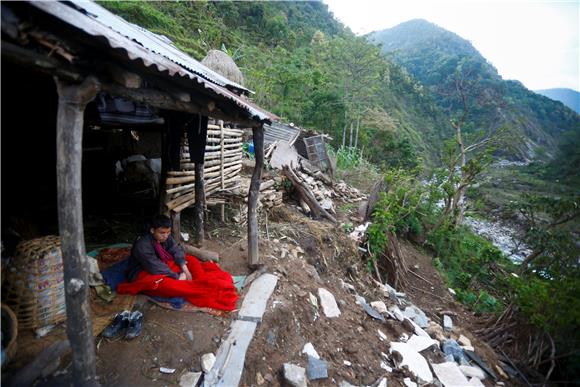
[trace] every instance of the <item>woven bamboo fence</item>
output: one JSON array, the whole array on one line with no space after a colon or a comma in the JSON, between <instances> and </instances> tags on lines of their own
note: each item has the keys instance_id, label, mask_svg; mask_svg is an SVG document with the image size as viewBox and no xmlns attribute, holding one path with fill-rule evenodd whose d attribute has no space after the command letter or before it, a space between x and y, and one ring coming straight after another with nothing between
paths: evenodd
<instances>
[{"instance_id":1,"label":"woven bamboo fence","mask_svg":"<svg viewBox=\"0 0 580 387\"><path fill-rule=\"evenodd\" d=\"M240 182L240 172L242 168L242 138L243 130L224 127L223 122L219 121L217 125L208 123L207 140L204 161L204 182L206 199L216 192L231 189L238 186ZM180 171L169 171L166 181L166 195L165 204L170 211L179 212L195 203L195 195L194 191L195 181L195 164L190 161L187 140L185 136L182 142Z\"/></svg>"}]
</instances>

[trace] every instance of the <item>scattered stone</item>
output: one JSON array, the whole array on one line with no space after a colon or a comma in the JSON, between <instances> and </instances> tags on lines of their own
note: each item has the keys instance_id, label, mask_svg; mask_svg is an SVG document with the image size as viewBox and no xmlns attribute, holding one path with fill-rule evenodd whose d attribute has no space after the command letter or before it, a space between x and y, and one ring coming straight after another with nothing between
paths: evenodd
<instances>
[{"instance_id":1,"label":"scattered stone","mask_svg":"<svg viewBox=\"0 0 580 387\"><path fill-rule=\"evenodd\" d=\"M452 321L450 317L446 315L444 315L443 318L443 324L444 330L449 331L450 331L453 329L453 325Z\"/></svg>"},{"instance_id":2,"label":"scattered stone","mask_svg":"<svg viewBox=\"0 0 580 387\"><path fill-rule=\"evenodd\" d=\"M328 378L328 365L326 361L312 357L313 356L308 356L307 376L309 380L313 380L324 379Z\"/></svg>"},{"instance_id":3,"label":"scattered stone","mask_svg":"<svg viewBox=\"0 0 580 387\"><path fill-rule=\"evenodd\" d=\"M273 375L269 373L264 376L264 379L271 384L273 383L274 379Z\"/></svg>"},{"instance_id":4,"label":"scattered stone","mask_svg":"<svg viewBox=\"0 0 580 387\"><path fill-rule=\"evenodd\" d=\"M199 372L187 372L180 377L179 382L179 386L182 387L196 387L203 373Z\"/></svg>"},{"instance_id":5,"label":"scattered stone","mask_svg":"<svg viewBox=\"0 0 580 387\"><path fill-rule=\"evenodd\" d=\"M428 326L426 330L426 331L430 336L431 337L441 342L447 340L442 328L440 325L432 321L431 321Z\"/></svg>"},{"instance_id":6,"label":"scattered stone","mask_svg":"<svg viewBox=\"0 0 580 387\"><path fill-rule=\"evenodd\" d=\"M400 309L396 305L392 307L391 306L390 310L398 321L403 321L405 317Z\"/></svg>"},{"instance_id":7,"label":"scattered stone","mask_svg":"<svg viewBox=\"0 0 580 387\"><path fill-rule=\"evenodd\" d=\"M418 352L420 352L428 348L434 347L438 347L438 342L430 338L422 336L414 335L413 334L407 342L407 344L411 346L412 348Z\"/></svg>"},{"instance_id":8,"label":"scattered stone","mask_svg":"<svg viewBox=\"0 0 580 387\"><path fill-rule=\"evenodd\" d=\"M284 378L291 386L298 387L307 387L306 374L305 369L296 365L289 363L284 363L283 368L283 374Z\"/></svg>"},{"instance_id":9,"label":"scattered stone","mask_svg":"<svg viewBox=\"0 0 580 387\"><path fill-rule=\"evenodd\" d=\"M336 303L334 296L327 290L323 288L318 288L318 292L320 300L321 305L324 313L328 318L332 318L340 316L341 313Z\"/></svg>"},{"instance_id":10,"label":"scattered stone","mask_svg":"<svg viewBox=\"0 0 580 387\"><path fill-rule=\"evenodd\" d=\"M471 342L468 338L463 335L460 335L457 341L462 346L472 346Z\"/></svg>"},{"instance_id":11,"label":"scattered stone","mask_svg":"<svg viewBox=\"0 0 580 387\"><path fill-rule=\"evenodd\" d=\"M265 380L259 371L256 375L256 383L259 385L261 385L265 383Z\"/></svg>"},{"instance_id":12,"label":"scattered stone","mask_svg":"<svg viewBox=\"0 0 580 387\"><path fill-rule=\"evenodd\" d=\"M449 293L453 295L454 296L456 296L456 291L455 293L454 289L450 288L448 288Z\"/></svg>"},{"instance_id":13,"label":"scattered stone","mask_svg":"<svg viewBox=\"0 0 580 387\"><path fill-rule=\"evenodd\" d=\"M455 362L448 362L439 364L430 363L436 376L442 384L446 387L455 387L466 386L468 385L468 381L459 368Z\"/></svg>"},{"instance_id":14,"label":"scattered stone","mask_svg":"<svg viewBox=\"0 0 580 387\"><path fill-rule=\"evenodd\" d=\"M409 336L405 333L404 333L399 337L399 341L402 342L407 342L409 338Z\"/></svg>"},{"instance_id":15,"label":"scattered stone","mask_svg":"<svg viewBox=\"0 0 580 387\"><path fill-rule=\"evenodd\" d=\"M497 379L497 376L493 371L486 363L483 359L480 358L475 352L471 351L464 351L465 355L470 359L476 363L478 367L485 371L487 373L495 380ZM468 364L463 364L466 365L470 365Z\"/></svg>"},{"instance_id":16,"label":"scattered stone","mask_svg":"<svg viewBox=\"0 0 580 387\"><path fill-rule=\"evenodd\" d=\"M189 340L193 342L194 340L193 332L192 330L188 330L187 332L187 336Z\"/></svg>"},{"instance_id":17,"label":"scattered stone","mask_svg":"<svg viewBox=\"0 0 580 387\"><path fill-rule=\"evenodd\" d=\"M342 381L339 383L339 387L357 387L353 385L346 381Z\"/></svg>"},{"instance_id":18,"label":"scattered stone","mask_svg":"<svg viewBox=\"0 0 580 387\"><path fill-rule=\"evenodd\" d=\"M412 306L408 306L403 312L404 316L409 318L422 328L426 328L428 325L428 319L424 312L415 306L413 304Z\"/></svg>"},{"instance_id":19,"label":"scattered stone","mask_svg":"<svg viewBox=\"0 0 580 387\"><path fill-rule=\"evenodd\" d=\"M391 287L388 283L384 283L383 288L386 293L390 298L395 299L397 298L396 293L397 293L395 289Z\"/></svg>"},{"instance_id":20,"label":"scattered stone","mask_svg":"<svg viewBox=\"0 0 580 387\"><path fill-rule=\"evenodd\" d=\"M403 321L403 326L410 330L419 336L430 337L426 332L413 321L406 317L405 317Z\"/></svg>"},{"instance_id":21,"label":"scattered stone","mask_svg":"<svg viewBox=\"0 0 580 387\"><path fill-rule=\"evenodd\" d=\"M313 294L309 292L309 300L312 305L316 308L318 308L318 300Z\"/></svg>"},{"instance_id":22,"label":"scattered stone","mask_svg":"<svg viewBox=\"0 0 580 387\"><path fill-rule=\"evenodd\" d=\"M380 364L380 368L381 368L390 373L392 372L392 368L389 366L383 361L381 361Z\"/></svg>"},{"instance_id":23,"label":"scattered stone","mask_svg":"<svg viewBox=\"0 0 580 387\"><path fill-rule=\"evenodd\" d=\"M469 365L466 358L463 350L458 344L455 340L449 339L451 340L445 340L442 345L442 350L445 354L453 356L455 361L461 364Z\"/></svg>"},{"instance_id":24,"label":"scattered stone","mask_svg":"<svg viewBox=\"0 0 580 387\"><path fill-rule=\"evenodd\" d=\"M400 292L396 292L395 294L397 298L404 298L406 297L406 293Z\"/></svg>"},{"instance_id":25,"label":"scattered stone","mask_svg":"<svg viewBox=\"0 0 580 387\"><path fill-rule=\"evenodd\" d=\"M317 359L320 359L320 357L315 349L312 344L311 342L305 344L303 349L302 352L308 356L311 356Z\"/></svg>"},{"instance_id":26,"label":"scattered stone","mask_svg":"<svg viewBox=\"0 0 580 387\"><path fill-rule=\"evenodd\" d=\"M351 362L347 360L343 360L343 364L350 367L351 365L352 367L352 363Z\"/></svg>"},{"instance_id":27,"label":"scattered stone","mask_svg":"<svg viewBox=\"0 0 580 387\"><path fill-rule=\"evenodd\" d=\"M351 284L346 282L341 279L340 279L342 287L354 292L355 291L355 287Z\"/></svg>"},{"instance_id":28,"label":"scattered stone","mask_svg":"<svg viewBox=\"0 0 580 387\"><path fill-rule=\"evenodd\" d=\"M374 318L383 322L385 321L384 317L377 311L369 305L366 302L363 297L357 296L357 300L358 302L363 308L368 315Z\"/></svg>"},{"instance_id":29,"label":"scattered stone","mask_svg":"<svg viewBox=\"0 0 580 387\"><path fill-rule=\"evenodd\" d=\"M480 380L481 380L485 379L486 375L485 375L484 371L477 367L473 366L467 366L461 365L459 368L467 378L476 378Z\"/></svg>"},{"instance_id":30,"label":"scattered stone","mask_svg":"<svg viewBox=\"0 0 580 387\"><path fill-rule=\"evenodd\" d=\"M201 367L204 373L208 373L214 365L216 358L214 354L212 353L207 353L201 356Z\"/></svg>"},{"instance_id":31,"label":"scattered stone","mask_svg":"<svg viewBox=\"0 0 580 387\"><path fill-rule=\"evenodd\" d=\"M465 351L469 351L474 352L475 350L473 346L461 346L461 348Z\"/></svg>"},{"instance_id":32,"label":"scattered stone","mask_svg":"<svg viewBox=\"0 0 580 387\"><path fill-rule=\"evenodd\" d=\"M417 384L414 382L410 380L412 379L408 378L404 378L403 383L404 381L405 386L410 387L417 387Z\"/></svg>"},{"instance_id":33,"label":"scattered stone","mask_svg":"<svg viewBox=\"0 0 580 387\"><path fill-rule=\"evenodd\" d=\"M377 330L381 341L387 340L387 337L385 333L384 333L379 329Z\"/></svg>"},{"instance_id":34,"label":"scattered stone","mask_svg":"<svg viewBox=\"0 0 580 387\"><path fill-rule=\"evenodd\" d=\"M471 378L470 380L469 378L468 386L474 386L481 387L485 387L485 385L477 378Z\"/></svg>"},{"instance_id":35,"label":"scattered stone","mask_svg":"<svg viewBox=\"0 0 580 387\"><path fill-rule=\"evenodd\" d=\"M160 367L159 371L162 373L167 374L172 374L177 370L175 369L165 367Z\"/></svg>"},{"instance_id":36,"label":"scattered stone","mask_svg":"<svg viewBox=\"0 0 580 387\"><path fill-rule=\"evenodd\" d=\"M273 346L276 344L277 338L277 329L272 329L268 331L267 335L266 340L269 345Z\"/></svg>"},{"instance_id":37,"label":"scattered stone","mask_svg":"<svg viewBox=\"0 0 580 387\"><path fill-rule=\"evenodd\" d=\"M383 301L374 301L370 303L370 306L380 313L388 313L388 311L386 305Z\"/></svg>"},{"instance_id":38,"label":"scattered stone","mask_svg":"<svg viewBox=\"0 0 580 387\"><path fill-rule=\"evenodd\" d=\"M405 366L407 366L410 372L416 376L421 383L429 383L433 381L433 376L429 368L429 366L425 358L406 343L394 342L390 342L390 352L398 354L400 358L399 361L398 368Z\"/></svg>"}]
</instances>

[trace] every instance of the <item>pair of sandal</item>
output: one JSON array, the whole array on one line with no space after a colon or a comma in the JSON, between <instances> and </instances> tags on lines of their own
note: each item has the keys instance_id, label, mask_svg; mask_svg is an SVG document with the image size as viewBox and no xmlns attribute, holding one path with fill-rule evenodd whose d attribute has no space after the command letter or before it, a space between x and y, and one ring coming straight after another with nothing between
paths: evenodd
<instances>
[{"instance_id":1,"label":"pair of sandal","mask_svg":"<svg viewBox=\"0 0 580 387\"><path fill-rule=\"evenodd\" d=\"M125 309L123 312L116 314L113 320L105 329L102 334L103 337L110 338L114 338L122 335L123 333L125 339L130 340L140 335L143 325L143 316L142 312L138 311L131 312Z\"/></svg>"}]
</instances>

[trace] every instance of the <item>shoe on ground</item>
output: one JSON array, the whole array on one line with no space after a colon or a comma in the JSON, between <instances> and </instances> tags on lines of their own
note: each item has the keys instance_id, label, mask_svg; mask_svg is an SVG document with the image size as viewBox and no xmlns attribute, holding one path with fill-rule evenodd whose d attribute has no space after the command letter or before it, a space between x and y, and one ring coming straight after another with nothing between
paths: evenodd
<instances>
[{"instance_id":1,"label":"shoe on ground","mask_svg":"<svg viewBox=\"0 0 580 387\"><path fill-rule=\"evenodd\" d=\"M138 311L134 311L130 316L127 331L125 335L125 339L130 340L140 335L143 325L143 316L142 312Z\"/></svg>"},{"instance_id":2,"label":"shoe on ground","mask_svg":"<svg viewBox=\"0 0 580 387\"><path fill-rule=\"evenodd\" d=\"M127 310L123 310L125 311L119 313L115 316L113 320L105 329L102 334L102 336L108 338L112 338L117 336L125 329L129 326L129 320L131 312Z\"/></svg>"}]
</instances>

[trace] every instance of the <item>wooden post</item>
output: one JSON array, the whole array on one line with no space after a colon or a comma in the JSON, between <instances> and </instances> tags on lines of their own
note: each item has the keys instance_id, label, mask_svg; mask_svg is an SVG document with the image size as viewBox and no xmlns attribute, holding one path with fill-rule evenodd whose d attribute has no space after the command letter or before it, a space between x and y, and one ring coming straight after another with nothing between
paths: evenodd
<instances>
[{"instance_id":1,"label":"wooden post","mask_svg":"<svg viewBox=\"0 0 580 387\"><path fill-rule=\"evenodd\" d=\"M203 163L195 163L195 180L194 184L195 196L194 219L195 231L195 243L199 246L203 245L204 239L204 218L205 198L204 175L204 167Z\"/></svg>"},{"instance_id":2,"label":"wooden post","mask_svg":"<svg viewBox=\"0 0 580 387\"><path fill-rule=\"evenodd\" d=\"M181 241L181 231L180 216L180 212L177 212L171 211L172 231L172 236L175 241L175 242L180 243Z\"/></svg>"},{"instance_id":3,"label":"wooden post","mask_svg":"<svg viewBox=\"0 0 580 387\"><path fill-rule=\"evenodd\" d=\"M95 78L89 77L81 84L72 84L55 78L59 97L57 117L57 174L59 230L63 260L67 321L67 334L72 350L72 365L73 385L78 386L94 386L99 385L96 378L96 359L89 300L89 290L88 280L89 270L86 258L83 227L81 173L82 167L82 143L84 110L86 106L96 95L101 87Z\"/></svg>"},{"instance_id":4,"label":"wooden post","mask_svg":"<svg viewBox=\"0 0 580 387\"><path fill-rule=\"evenodd\" d=\"M263 126L261 125L258 127L252 127L255 158L255 167L252 176L249 189L248 198L248 265L251 267L257 265L259 261L258 240L258 236L259 232L257 218L257 208L264 156L263 137Z\"/></svg>"},{"instance_id":5,"label":"wooden post","mask_svg":"<svg viewBox=\"0 0 580 387\"><path fill-rule=\"evenodd\" d=\"M225 189L225 178L224 174L225 160L225 156L224 154L225 150L224 133L224 129L223 120L219 120L220 134L221 156L221 190ZM223 202L220 206L221 210L221 221L225 223L225 205Z\"/></svg>"}]
</instances>

